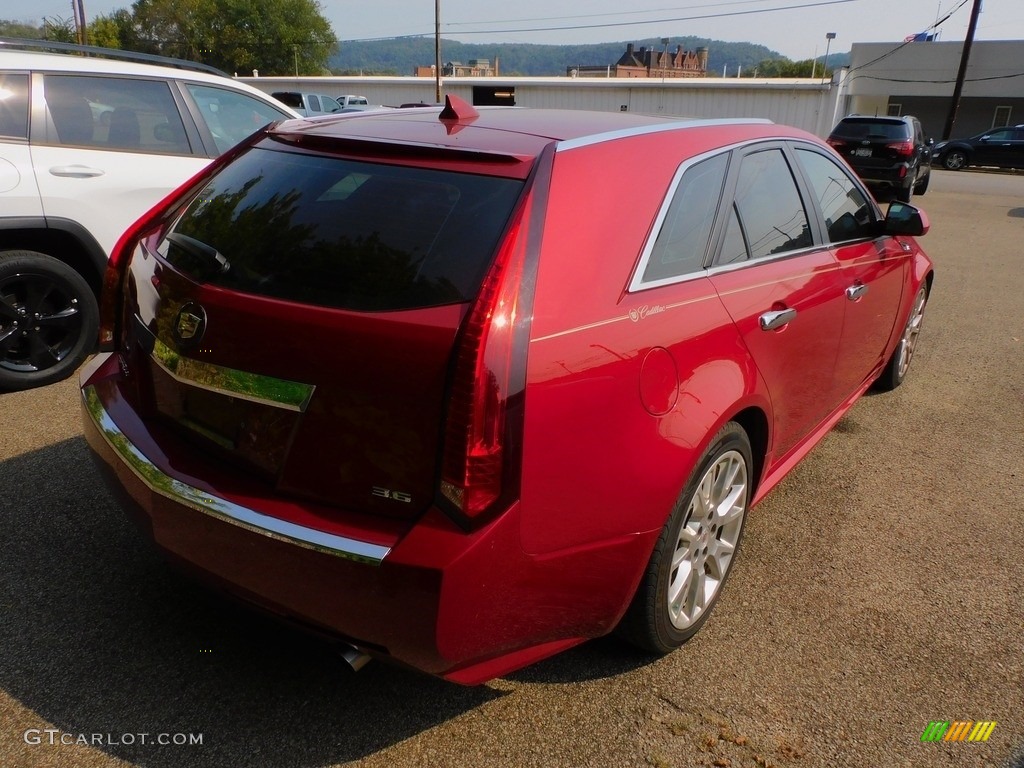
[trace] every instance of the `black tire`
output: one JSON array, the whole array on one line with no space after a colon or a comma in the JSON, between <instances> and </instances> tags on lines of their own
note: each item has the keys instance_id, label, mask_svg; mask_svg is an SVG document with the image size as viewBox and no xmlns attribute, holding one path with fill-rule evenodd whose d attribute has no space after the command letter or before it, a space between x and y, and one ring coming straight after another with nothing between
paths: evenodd
<instances>
[{"instance_id":1,"label":"black tire","mask_svg":"<svg viewBox=\"0 0 1024 768\"><path fill-rule=\"evenodd\" d=\"M968 165L968 157L965 151L958 149L952 149L944 153L942 160L943 167L950 170L960 170L964 168Z\"/></svg>"},{"instance_id":2,"label":"black tire","mask_svg":"<svg viewBox=\"0 0 1024 768\"><path fill-rule=\"evenodd\" d=\"M661 533L634 598L617 630L619 635L642 650L658 654L670 653L687 641L703 626L719 597L737 554L750 501L753 472L750 443L746 432L737 423L729 422L714 437L698 462ZM727 487L728 492L720 504L709 505L700 495L706 490L709 495L724 492ZM679 596L676 607L670 607L670 588ZM715 491L720 480L727 480L728 484ZM713 590L706 602L698 594L706 597L709 586Z\"/></svg>"},{"instance_id":3,"label":"black tire","mask_svg":"<svg viewBox=\"0 0 1024 768\"><path fill-rule=\"evenodd\" d=\"M926 176L913 187L913 191L914 195L920 196L925 194L928 188L930 181L930 171Z\"/></svg>"},{"instance_id":4,"label":"black tire","mask_svg":"<svg viewBox=\"0 0 1024 768\"><path fill-rule=\"evenodd\" d=\"M96 297L83 277L67 265L43 253L23 250L0 251L0 390L21 390L53 383L70 376L95 347L98 330L98 307Z\"/></svg>"},{"instance_id":5,"label":"black tire","mask_svg":"<svg viewBox=\"0 0 1024 768\"><path fill-rule=\"evenodd\" d=\"M882 373L875 383L875 388L882 391L890 391L901 385L905 378L916 347L928 298L927 284L923 283L916 296L906 323L900 340Z\"/></svg>"}]
</instances>

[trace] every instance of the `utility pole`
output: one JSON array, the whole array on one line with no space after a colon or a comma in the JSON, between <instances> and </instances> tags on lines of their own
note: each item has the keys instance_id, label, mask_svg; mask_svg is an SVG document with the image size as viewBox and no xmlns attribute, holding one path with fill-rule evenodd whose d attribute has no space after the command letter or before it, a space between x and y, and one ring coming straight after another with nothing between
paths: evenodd
<instances>
[{"instance_id":1,"label":"utility pole","mask_svg":"<svg viewBox=\"0 0 1024 768\"><path fill-rule=\"evenodd\" d=\"M957 115L969 60L970 53L981 8L982 0L974 0L973 6L958 72L957 78L945 127L943 132L942 139L944 141L950 138Z\"/></svg>"},{"instance_id":2,"label":"utility pole","mask_svg":"<svg viewBox=\"0 0 1024 768\"><path fill-rule=\"evenodd\" d=\"M86 18L83 0L77 0L78 10L78 16L81 22L80 35L82 45L88 45L87 28Z\"/></svg>"},{"instance_id":3,"label":"utility pole","mask_svg":"<svg viewBox=\"0 0 1024 768\"><path fill-rule=\"evenodd\" d=\"M435 0L435 102L441 103L441 59L440 36L440 0Z\"/></svg>"}]
</instances>

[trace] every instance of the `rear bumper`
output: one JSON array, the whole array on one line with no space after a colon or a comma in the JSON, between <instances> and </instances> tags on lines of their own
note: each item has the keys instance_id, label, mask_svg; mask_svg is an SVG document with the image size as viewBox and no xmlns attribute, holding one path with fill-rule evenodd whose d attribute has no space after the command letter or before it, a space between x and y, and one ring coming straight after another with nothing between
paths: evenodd
<instances>
[{"instance_id":1,"label":"rear bumper","mask_svg":"<svg viewBox=\"0 0 1024 768\"><path fill-rule=\"evenodd\" d=\"M166 457L122 394L116 354L99 355L81 374L84 434L107 480L167 556L210 583L297 624L343 639L367 652L460 683L479 683L611 630L627 606L633 586L621 574L645 562L653 542L649 536L630 536L593 546L536 558L525 555L520 544L518 503L478 532L466 533L433 508L407 530L355 537L292 523L268 513L264 498L205 486L177 470L174 460Z\"/></svg>"},{"instance_id":2,"label":"rear bumper","mask_svg":"<svg viewBox=\"0 0 1024 768\"><path fill-rule=\"evenodd\" d=\"M914 174L909 165L902 163L895 166L883 168L875 168L855 169L864 183L871 187L894 188L908 188L913 182Z\"/></svg>"}]
</instances>

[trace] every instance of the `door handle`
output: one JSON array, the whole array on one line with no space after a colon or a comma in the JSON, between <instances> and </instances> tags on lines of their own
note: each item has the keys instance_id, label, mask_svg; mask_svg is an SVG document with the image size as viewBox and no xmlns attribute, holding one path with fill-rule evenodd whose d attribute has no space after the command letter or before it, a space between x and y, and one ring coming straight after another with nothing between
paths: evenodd
<instances>
[{"instance_id":1,"label":"door handle","mask_svg":"<svg viewBox=\"0 0 1024 768\"><path fill-rule=\"evenodd\" d=\"M869 286L865 284L855 284L857 285L852 285L846 288L846 295L849 300L856 301L863 297L869 291Z\"/></svg>"},{"instance_id":2,"label":"door handle","mask_svg":"<svg viewBox=\"0 0 1024 768\"><path fill-rule=\"evenodd\" d=\"M760 327L762 331L770 331L778 329L786 325L796 317L797 313L795 309L790 308L783 310L775 310L764 313L759 317Z\"/></svg>"},{"instance_id":3,"label":"door handle","mask_svg":"<svg viewBox=\"0 0 1024 768\"><path fill-rule=\"evenodd\" d=\"M82 165L69 165L65 166L56 166L49 169L50 174L58 177L81 178L88 178L101 176L106 172L101 169L93 168Z\"/></svg>"}]
</instances>

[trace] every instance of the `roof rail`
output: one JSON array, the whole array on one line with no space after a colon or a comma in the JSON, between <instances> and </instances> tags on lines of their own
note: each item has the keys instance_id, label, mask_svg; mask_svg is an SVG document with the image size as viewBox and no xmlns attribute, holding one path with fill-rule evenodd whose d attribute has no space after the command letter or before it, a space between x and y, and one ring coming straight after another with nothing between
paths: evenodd
<instances>
[{"instance_id":1,"label":"roof rail","mask_svg":"<svg viewBox=\"0 0 1024 768\"><path fill-rule=\"evenodd\" d=\"M8 49L53 51L88 54L105 58L147 63L209 73L227 77L226 73L210 65L169 57L132 51L44 40L4 37L0 37L0 51Z\"/></svg>"}]
</instances>

